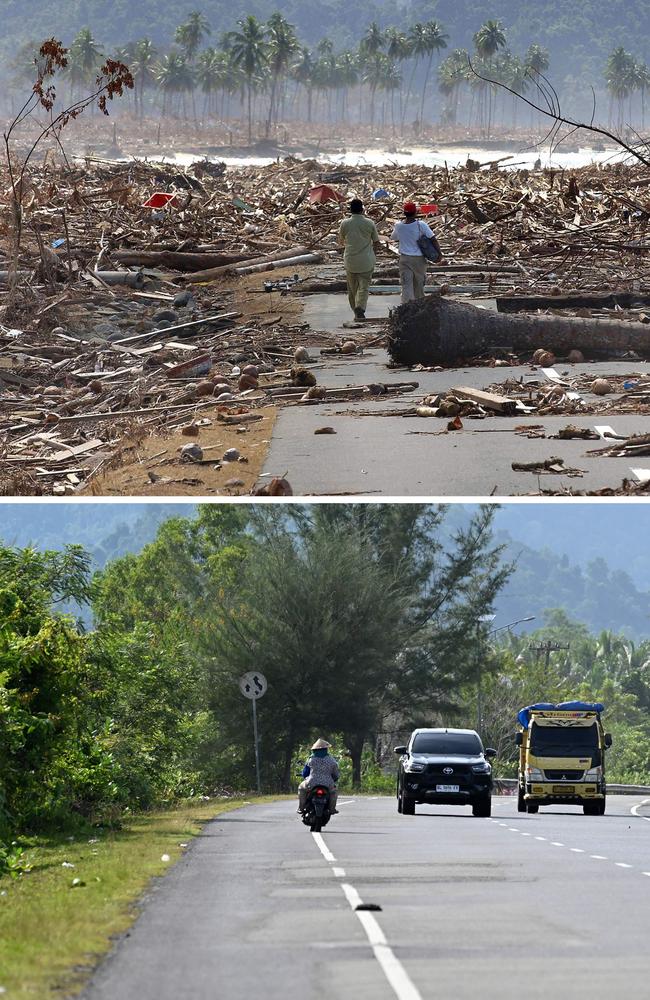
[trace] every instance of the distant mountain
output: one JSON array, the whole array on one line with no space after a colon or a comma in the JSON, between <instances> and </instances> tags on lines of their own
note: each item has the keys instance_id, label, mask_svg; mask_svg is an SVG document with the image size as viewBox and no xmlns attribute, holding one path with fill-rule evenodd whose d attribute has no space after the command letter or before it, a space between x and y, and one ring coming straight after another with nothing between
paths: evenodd
<instances>
[{"instance_id":1,"label":"distant mountain","mask_svg":"<svg viewBox=\"0 0 650 1000\"><path fill-rule=\"evenodd\" d=\"M32 545L41 549L57 549L68 543L81 544L92 554L96 567L100 568L108 561L130 552L136 552L155 538L159 524L173 516L188 516L196 510L196 504L148 503L112 503L46 503L0 504L0 541L7 545L22 547Z\"/></svg>"},{"instance_id":2,"label":"distant mountain","mask_svg":"<svg viewBox=\"0 0 650 1000\"><path fill-rule=\"evenodd\" d=\"M650 535L650 505L629 503L516 503L506 504L496 513L495 526L506 531L511 538L537 550L547 549L558 558L566 556L572 564L584 569L594 558L601 557L611 569L626 572L641 590L650 590L650 554L648 550Z\"/></svg>"},{"instance_id":3,"label":"distant mountain","mask_svg":"<svg viewBox=\"0 0 650 1000\"><path fill-rule=\"evenodd\" d=\"M563 607L571 619L585 623L591 630L623 631L634 639L650 637L650 571L645 540L649 535L650 505L620 504L508 504L502 505L495 515L495 539L505 546L504 558L516 564L516 569L496 602L495 627L533 615L536 621L518 626L518 632L540 628L546 608ZM159 525L171 516L192 516L197 508L195 503L12 503L0 505L0 542L21 546L33 544L41 548L59 548L67 543L80 543L91 552L96 568L128 552L135 552L154 539ZM461 528L471 515L471 505L452 505L447 530Z\"/></svg>"}]
</instances>

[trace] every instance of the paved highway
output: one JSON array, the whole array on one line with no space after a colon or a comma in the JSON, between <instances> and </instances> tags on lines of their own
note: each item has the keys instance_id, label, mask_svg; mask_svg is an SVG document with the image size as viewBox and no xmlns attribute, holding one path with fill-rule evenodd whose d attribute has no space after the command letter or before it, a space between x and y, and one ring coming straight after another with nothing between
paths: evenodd
<instances>
[{"instance_id":1,"label":"paved highway","mask_svg":"<svg viewBox=\"0 0 650 1000\"><path fill-rule=\"evenodd\" d=\"M212 821L177 866L151 891L136 925L99 969L85 995L86 1000L241 1000L245 998L319 1000L418 1000L430 997L481 1000L590 998L647 997L650 992L648 921L650 914L650 801L611 796L605 817L585 817L576 809L555 807L534 815L518 814L514 797L494 798L492 819L473 819L470 810L419 806L414 817L399 816L390 798L343 798L340 811L321 836L309 834L289 802L243 808ZM360 903L382 909L356 910Z\"/></svg>"}]
</instances>

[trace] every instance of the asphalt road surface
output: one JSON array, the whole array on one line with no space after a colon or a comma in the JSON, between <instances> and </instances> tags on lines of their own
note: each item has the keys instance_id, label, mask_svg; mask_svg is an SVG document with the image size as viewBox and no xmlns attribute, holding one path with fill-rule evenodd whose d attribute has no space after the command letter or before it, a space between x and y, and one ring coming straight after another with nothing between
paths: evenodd
<instances>
[{"instance_id":1,"label":"asphalt road surface","mask_svg":"<svg viewBox=\"0 0 650 1000\"><path fill-rule=\"evenodd\" d=\"M445 433L447 420L401 415L428 394L445 393L455 385L484 389L512 379L529 386L539 383L552 388L544 373L527 365L496 369L487 367L449 368L439 373L387 368L388 356L382 347L372 347L361 356L319 358L318 348L311 348L318 382L328 388L416 380L420 385L414 392L341 401L329 400L314 406L292 406L280 408L260 482L285 473L296 495L447 496L452 497L525 495L543 490L572 491L619 487L624 478L634 480L650 477L650 458L605 457L593 453L608 446L606 440L559 440L554 436L569 424L592 429L605 425L623 437L650 432L650 415L639 413L611 416L604 413L566 416L517 415L510 417L491 415L482 420L465 419L462 432ZM313 328L332 335L333 342L355 334L341 325L350 317L345 295L308 295L304 300L304 317ZM596 377L648 375L648 362L627 360L554 366L559 375L570 383L579 376ZM552 457L562 457L567 474L513 471L512 463L542 462ZM370 296L368 319L384 316L400 297ZM523 427L540 428L543 435L529 437L518 430ZM334 428L335 435L313 433L325 425ZM370 325L364 331L380 335L383 328ZM598 402L597 398L585 392L586 402Z\"/></svg>"},{"instance_id":2,"label":"asphalt road surface","mask_svg":"<svg viewBox=\"0 0 650 1000\"><path fill-rule=\"evenodd\" d=\"M208 825L180 862L149 894L137 923L99 969L85 995L86 1000L249 1000L323 1000L417 1000L431 997L490 1000L530 998L609 1000L650 994L648 919L650 915L650 802L611 795L605 817L585 817L575 808L551 808L536 815L518 814L514 797L494 797L492 819L473 818L469 809L419 806L414 817L398 816L393 798L346 798L322 835L312 835L297 817L292 802L251 806L223 815ZM360 902L382 907L372 911L356 911Z\"/></svg>"}]
</instances>

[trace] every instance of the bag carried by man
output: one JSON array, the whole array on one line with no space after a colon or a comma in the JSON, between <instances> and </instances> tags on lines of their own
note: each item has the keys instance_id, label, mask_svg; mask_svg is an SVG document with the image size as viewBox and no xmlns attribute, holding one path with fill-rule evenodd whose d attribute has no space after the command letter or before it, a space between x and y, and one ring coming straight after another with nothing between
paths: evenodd
<instances>
[{"instance_id":1,"label":"bag carried by man","mask_svg":"<svg viewBox=\"0 0 650 1000\"><path fill-rule=\"evenodd\" d=\"M435 263L439 262L442 258L442 251L435 236L429 237L422 231L420 222L418 221L418 227L419 235L417 240L417 244L423 255L429 261Z\"/></svg>"}]
</instances>

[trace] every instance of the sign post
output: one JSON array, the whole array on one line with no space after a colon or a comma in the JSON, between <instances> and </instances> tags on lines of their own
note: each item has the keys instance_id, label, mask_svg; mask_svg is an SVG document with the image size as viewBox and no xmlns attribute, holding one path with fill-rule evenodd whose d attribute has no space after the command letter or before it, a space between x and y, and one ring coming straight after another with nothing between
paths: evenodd
<instances>
[{"instance_id":1,"label":"sign post","mask_svg":"<svg viewBox=\"0 0 650 1000\"><path fill-rule=\"evenodd\" d=\"M260 698L266 693L268 685L265 677L260 671L249 671L243 675L239 680L239 685L241 693L252 702L253 725L257 790L261 794L261 787L258 732L256 702Z\"/></svg>"}]
</instances>

